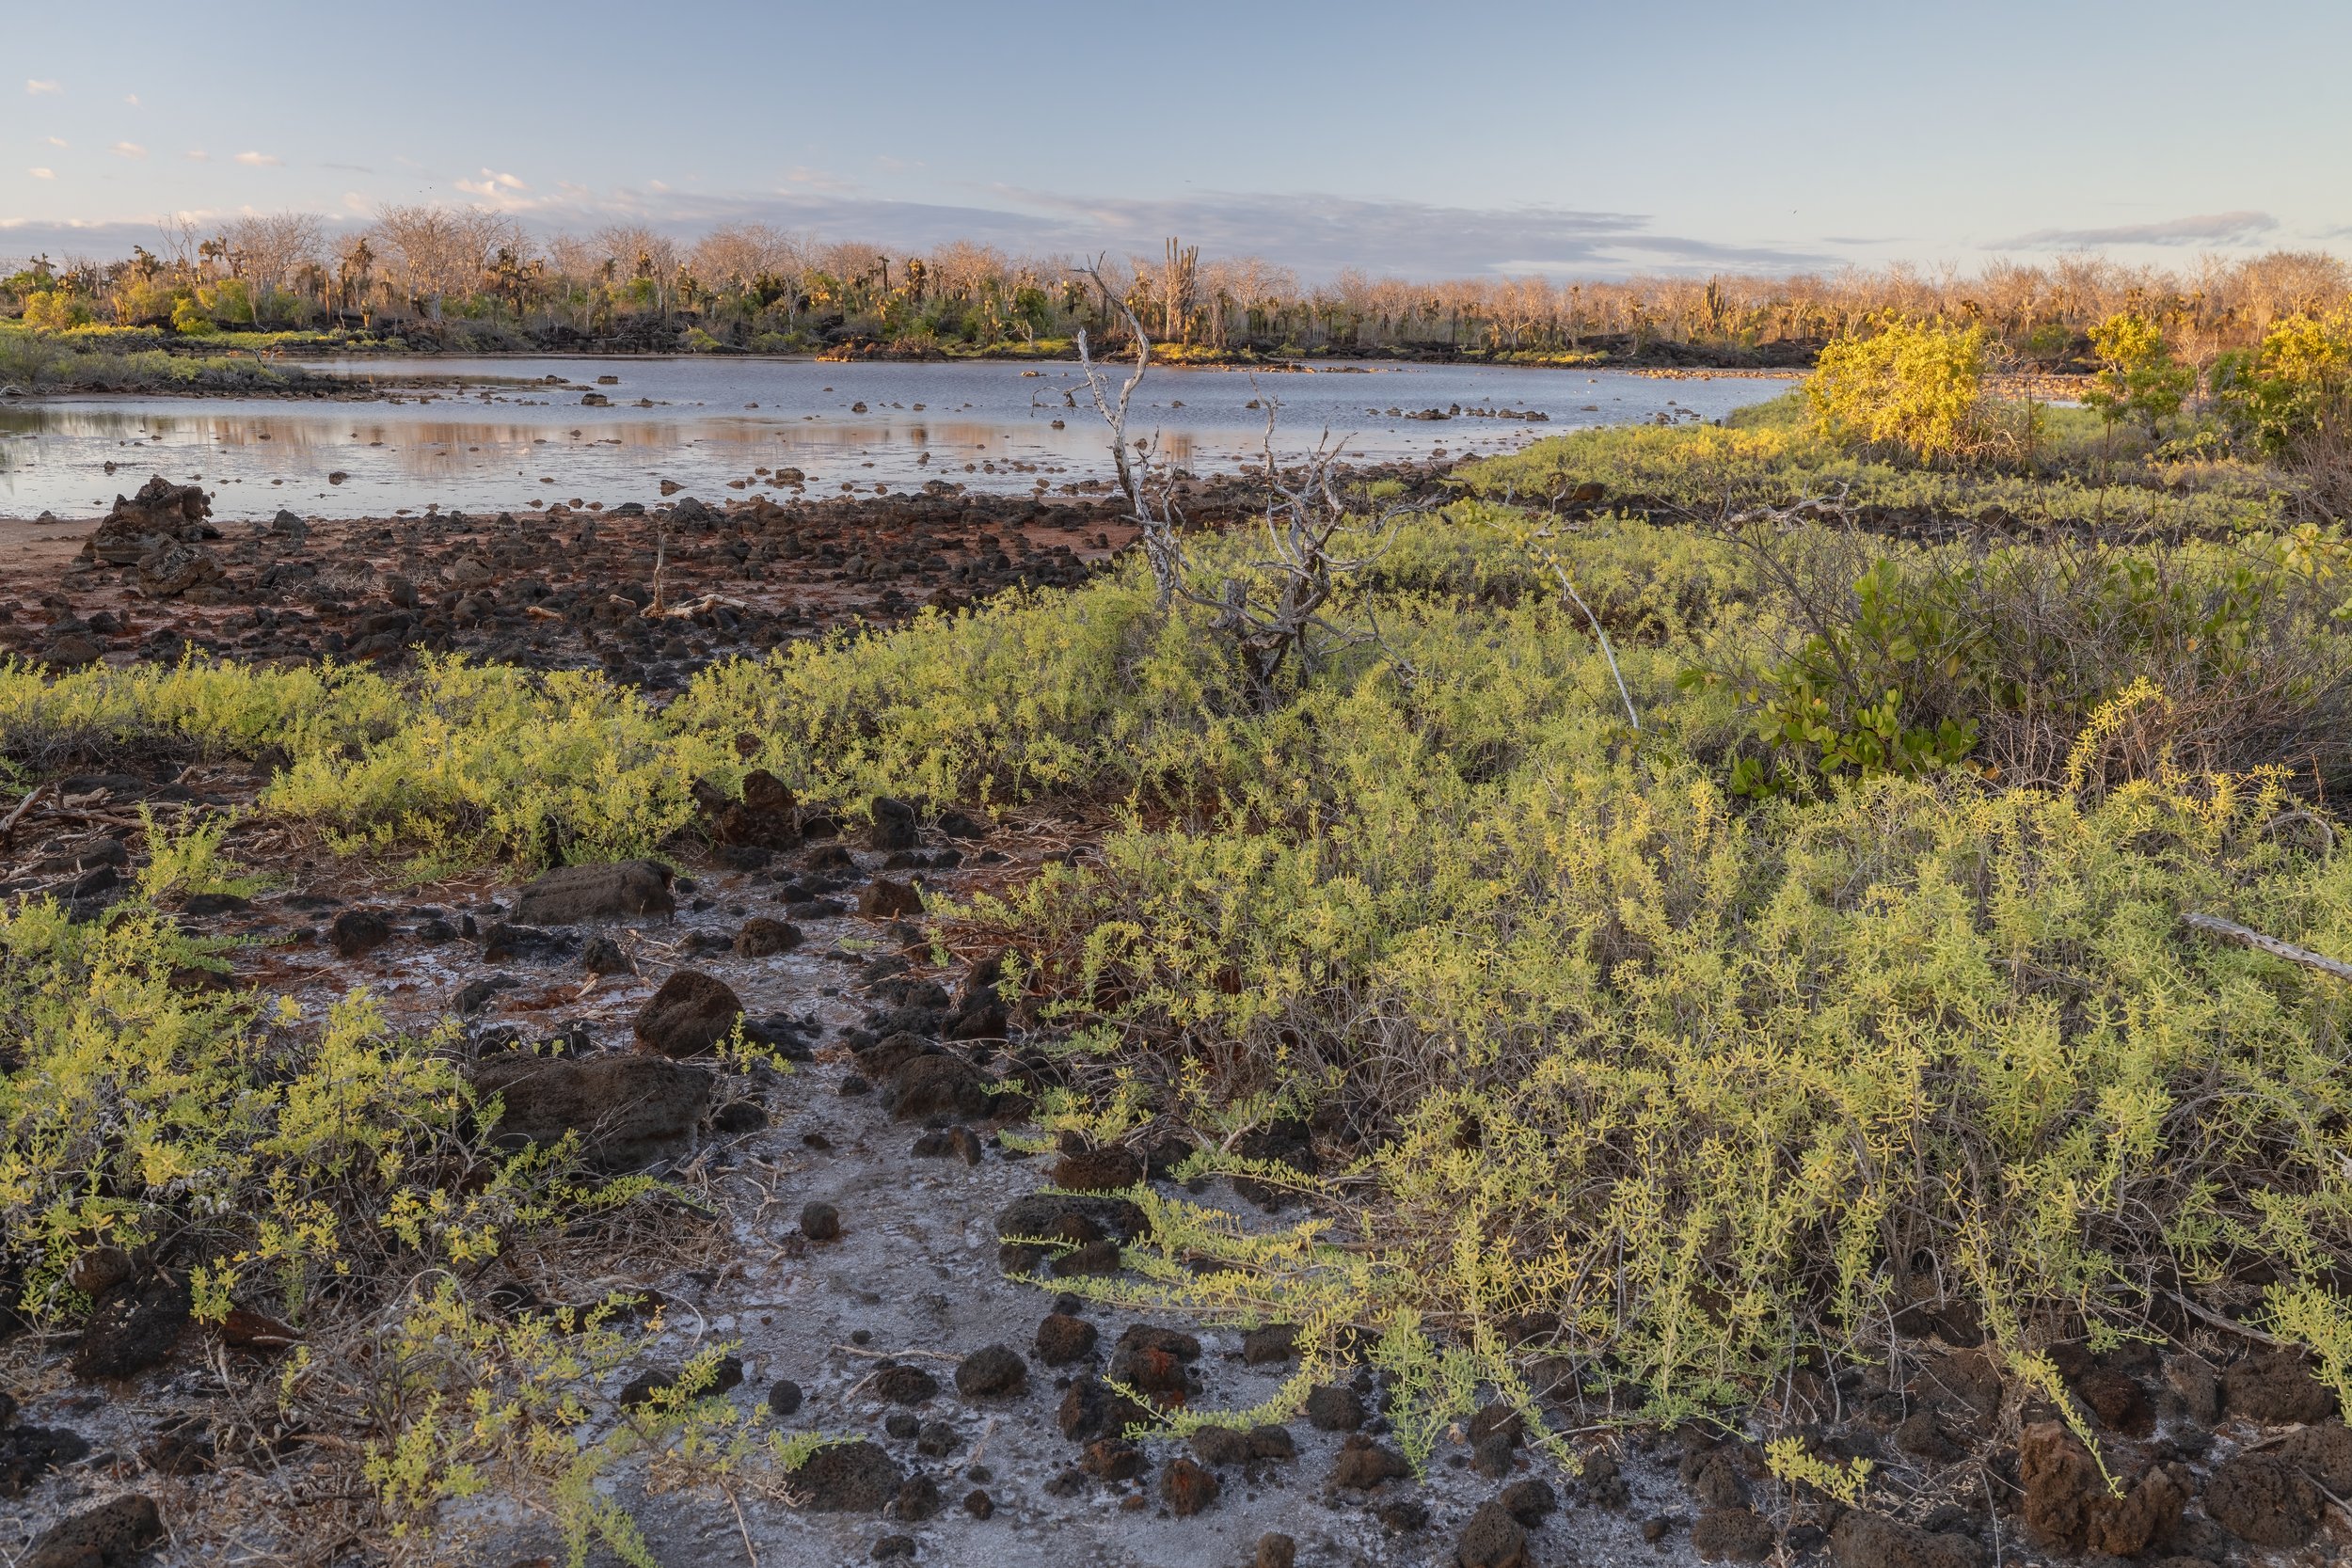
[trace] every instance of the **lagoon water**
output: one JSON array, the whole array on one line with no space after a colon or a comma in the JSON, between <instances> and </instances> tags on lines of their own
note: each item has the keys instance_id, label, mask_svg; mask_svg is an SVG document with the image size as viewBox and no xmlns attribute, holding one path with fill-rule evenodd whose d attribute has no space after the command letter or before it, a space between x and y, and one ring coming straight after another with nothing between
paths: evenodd
<instances>
[{"instance_id":1,"label":"lagoon water","mask_svg":"<svg viewBox=\"0 0 2352 1568\"><path fill-rule=\"evenodd\" d=\"M390 394L364 401L102 396L13 400L0 406L0 517L89 517L153 474L215 489L217 516L376 515L421 509L513 510L557 500L658 501L665 481L710 501L743 493L795 494L771 479L775 469L799 468L808 496L914 487L935 478L999 491L1108 476L1106 436L1075 363L830 363L772 357L552 357L352 359L320 367ZM1280 400L1277 455L1308 450L1326 431L1367 461L1490 452L1578 426L1714 418L1783 390L1781 382L1745 377L1660 378L1621 372L1317 362L1311 370L1281 372L1154 367L1133 401L1130 437L1161 436L1167 452L1193 472L1229 471L1256 458L1264 434L1263 399ZM1402 417L1431 408L1462 412L1442 421ZM610 407L582 404L588 391L610 398Z\"/></svg>"}]
</instances>

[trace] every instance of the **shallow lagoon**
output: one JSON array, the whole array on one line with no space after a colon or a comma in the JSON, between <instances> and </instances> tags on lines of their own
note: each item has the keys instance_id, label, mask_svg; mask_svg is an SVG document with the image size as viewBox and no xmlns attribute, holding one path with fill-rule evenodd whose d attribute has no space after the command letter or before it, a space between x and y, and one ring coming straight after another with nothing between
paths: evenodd
<instances>
[{"instance_id":1,"label":"shallow lagoon","mask_svg":"<svg viewBox=\"0 0 2352 1568\"><path fill-rule=\"evenodd\" d=\"M355 359L320 368L388 388L390 396L364 401L101 396L30 400L0 405L0 516L92 516L153 473L215 488L221 517L267 516L282 506L313 516L381 515L404 509L514 509L549 500L656 501L664 481L712 500L727 496L729 481L752 481L739 493L794 494L772 480L775 469L800 469L809 495L914 486L936 478L999 491L1068 483L1108 474L1104 433L1075 363L840 363L746 357L528 357ZM1658 420L1711 419L1780 391L1780 382L1747 377L1664 378L1617 372L1472 366L1318 364L1307 372L1154 368L1134 400L1130 436L1159 434L1175 460L1199 473L1232 469L1259 452L1268 396L1281 401L1277 452L1303 451L1327 430L1368 461L1506 451L1553 430ZM1443 421L1404 418L1427 409L1461 411ZM422 392L403 388L421 374L442 383ZM583 405L591 390L611 406Z\"/></svg>"}]
</instances>

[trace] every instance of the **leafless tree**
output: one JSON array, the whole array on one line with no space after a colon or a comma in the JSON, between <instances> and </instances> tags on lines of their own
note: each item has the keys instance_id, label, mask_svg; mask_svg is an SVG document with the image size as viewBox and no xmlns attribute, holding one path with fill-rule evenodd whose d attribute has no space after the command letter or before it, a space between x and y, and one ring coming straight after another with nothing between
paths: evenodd
<instances>
[{"instance_id":1,"label":"leafless tree","mask_svg":"<svg viewBox=\"0 0 2352 1568\"><path fill-rule=\"evenodd\" d=\"M1346 443L1326 434L1287 476L1273 451L1280 402L1265 396L1266 425L1262 446L1264 483L1269 494L1265 522L1270 556L1248 563L1254 576L1228 576L1214 597L1191 595L1215 610L1210 627L1240 652L1253 701L1262 707L1271 703L1285 667L1295 661L1302 676L1313 673L1328 654L1341 647L1374 643L1388 648L1399 674L1409 679L1413 668L1387 643L1367 604L1365 630L1343 628L1324 614L1344 579L1373 564L1386 549L1396 525L1422 511L1410 502L1387 505L1364 514L1351 512L1340 491ZM1343 532L1356 532L1364 540L1363 553L1344 557L1334 552Z\"/></svg>"},{"instance_id":2,"label":"leafless tree","mask_svg":"<svg viewBox=\"0 0 2352 1568\"><path fill-rule=\"evenodd\" d=\"M506 248L519 256L527 245L518 221L510 215L481 209L414 205L389 207L378 213L373 230L380 256L389 277L430 318L438 319L446 296L479 290L500 249Z\"/></svg>"},{"instance_id":3,"label":"leafless tree","mask_svg":"<svg viewBox=\"0 0 2352 1568\"><path fill-rule=\"evenodd\" d=\"M1420 510L1412 505L1388 506L1362 516L1351 512L1340 493L1345 442L1326 435L1287 475L1274 453L1280 401L1263 395L1267 421L1262 443L1263 482L1269 497L1265 520L1269 556L1248 563L1247 573L1227 576L1213 594L1196 590L1186 581L1174 466L1161 458L1158 433L1144 440L1127 436L1127 420L1134 393L1148 372L1152 344L1132 307L1120 306L1136 348L1136 368L1115 394L1090 357L1083 330L1077 335L1081 361L1093 403L1109 430L1117 477L1154 579L1159 609L1165 613L1179 599L1210 611L1209 629L1237 654L1253 705L1269 705L1288 667L1311 675L1334 648L1385 641L1370 617L1363 632L1343 627L1325 615L1343 581L1375 561L1398 523ZM1366 554L1342 557L1334 548L1342 533L1354 530L1367 541ZM1099 290L1109 292L1098 271L1087 269ZM1398 656L1396 669L1409 677L1412 667Z\"/></svg>"},{"instance_id":4,"label":"leafless tree","mask_svg":"<svg viewBox=\"0 0 2352 1568\"><path fill-rule=\"evenodd\" d=\"M1158 431L1147 440L1131 441L1126 433L1131 398L1147 374L1152 345L1134 311L1121 307L1136 347L1135 369L1112 398L1107 376L1093 363L1085 328L1076 332L1076 348L1093 404L1108 428L1117 478L1155 583L1158 607L1165 613L1182 589L1183 557L1179 533L1184 520L1176 499L1171 466L1160 461ZM1085 273L1108 298L1109 290L1097 268L1088 268Z\"/></svg>"},{"instance_id":5,"label":"leafless tree","mask_svg":"<svg viewBox=\"0 0 2352 1568\"><path fill-rule=\"evenodd\" d=\"M301 269L317 264L325 249L323 222L316 214L291 212L252 215L234 219L224 233L247 288L256 321L262 305L271 296L287 292Z\"/></svg>"},{"instance_id":6,"label":"leafless tree","mask_svg":"<svg viewBox=\"0 0 2352 1568\"><path fill-rule=\"evenodd\" d=\"M612 265L616 277L646 279L652 287L656 310L665 321L671 312L674 295L683 268L679 253L674 241L644 225L612 225L598 231L594 241Z\"/></svg>"}]
</instances>

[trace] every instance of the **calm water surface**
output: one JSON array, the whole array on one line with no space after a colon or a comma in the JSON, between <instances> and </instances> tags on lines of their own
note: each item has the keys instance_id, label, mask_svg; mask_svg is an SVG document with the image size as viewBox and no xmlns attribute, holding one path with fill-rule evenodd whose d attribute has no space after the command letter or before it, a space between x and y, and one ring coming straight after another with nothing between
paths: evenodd
<instances>
[{"instance_id":1,"label":"calm water surface","mask_svg":"<svg viewBox=\"0 0 2352 1568\"><path fill-rule=\"evenodd\" d=\"M228 519L268 515L283 506L309 515L366 515L421 509L522 509L536 501L659 501L664 480L712 501L727 497L729 480L752 481L740 493L793 494L756 470L800 469L811 496L951 480L977 489L1022 490L1108 475L1105 435L1074 363L839 364L781 358L559 358L342 360L328 368L354 380L450 377L459 386L380 401L333 403L228 398L58 398L0 404L0 517L91 516L153 473L215 489L215 514ZM1781 392L1782 383L1750 378L1658 379L1620 372L1473 367L1319 364L1311 373L1154 368L1134 400L1129 436L1161 435L1168 451L1197 473L1231 470L1258 452L1265 414L1251 400L1280 400L1277 453L1308 449L1326 429L1367 460L1491 452L1563 429L1664 419L1709 419ZM1442 422L1406 420L1406 412L1461 409ZM582 405L592 388L612 405Z\"/></svg>"}]
</instances>

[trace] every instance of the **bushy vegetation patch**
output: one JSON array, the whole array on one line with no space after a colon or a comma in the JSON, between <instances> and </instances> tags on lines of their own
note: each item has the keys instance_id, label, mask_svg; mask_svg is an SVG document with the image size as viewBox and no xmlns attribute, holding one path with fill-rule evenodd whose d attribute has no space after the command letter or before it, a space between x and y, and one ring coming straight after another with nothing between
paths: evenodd
<instances>
[{"instance_id":1,"label":"bushy vegetation patch","mask_svg":"<svg viewBox=\"0 0 2352 1568\"><path fill-rule=\"evenodd\" d=\"M445 1506L488 1489L554 1519L579 1562L598 1541L635 1563L653 1561L625 1513L594 1483L618 1459L645 1456L700 1481L790 1463L800 1450L709 1395L724 1344L707 1350L644 1407L616 1422L599 1386L661 1333L641 1299L581 1285L631 1264L675 1265L711 1234L695 1194L644 1176L600 1178L583 1166L575 1138L511 1153L495 1142L501 1103L469 1086L453 1029L418 1036L392 1030L364 992L309 1021L292 1004L224 984L226 942L185 935L169 910L193 894L254 891L252 881L219 860L222 822L178 832L149 819L149 863L133 896L88 919L48 900L14 902L0 921L0 1312L46 1331L82 1334L74 1363L87 1377L129 1376L188 1334L278 1352L272 1375L228 1384L205 1449L227 1461L274 1442L313 1447L331 1476L317 1489L330 1500L279 1523L312 1539L416 1540L423 1560Z\"/></svg>"},{"instance_id":2,"label":"bushy vegetation patch","mask_svg":"<svg viewBox=\"0 0 2352 1568\"><path fill-rule=\"evenodd\" d=\"M2352 567L2338 531L2291 522L2248 469L2180 492L2131 485L2182 526L2135 537L2071 526L2109 486L2023 469L1994 478L1854 456L1798 418L1568 440L1473 470L1470 499L1338 546L1372 562L1338 578L1321 656L1265 681L1216 629L1215 606L1270 568L1261 539L1190 541L1168 594L1145 571L713 668L665 709L598 677L425 662L413 674L216 667L0 673L0 749L27 774L123 745L271 758L263 807L415 875L493 859L523 866L645 852L693 830L697 797L765 768L807 802L855 814L882 791L936 807L1118 816L1097 859L945 911L961 944L1001 946L1041 1118L1099 1140L1181 1126L1198 1141L1191 1170L1234 1172L1311 1200L1305 1220L1250 1223L1145 1191L1154 1226L1098 1293L1236 1321L1299 1324L1306 1383L1367 1354L1393 1373L1398 1428L1417 1456L1481 1395L1574 1397L1624 1418L1788 1410L1792 1374L1881 1355L1890 1314L1917 1302L1970 1304L2018 1376L2055 1340L2174 1333L2191 1317L2225 1316L2301 1344L2351 1401L2352 1129L2340 1066L2352 998L2329 976L2185 929L2184 914L2217 915L2320 954L2352 954L2352 877L2321 800L2352 761L2344 696ZM372 1270L511 1241L575 1205L624 1201L551 1165L485 1163L430 1042L388 1041L358 1002L294 1051L256 1001L195 998L174 986L170 927L134 910L90 927L26 908L7 926L12 1006L40 1066L7 1077L8 1200L35 1237L24 1299L56 1310L62 1260L100 1232L201 1250L212 1301L265 1282L289 1314L346 1291L334 1262L367 1229ZM477 1374L548 1402L510 1428L550 1477L582 1452L546 1339L467 1319L427 1292L405 1308L434 1346L376 1474L385 1497L449 1497L494 1462L448 1422ZM1731 470L1756 494L1805 495L1829 471L1941 507L1997 482L2016 525L1917 543L1867 532L1841 513L1762 501L1704 526L1525 505L1568 481L1705 491ZM1263 1136L1285 1128L1316 1160L1268 1160ZM736 1428L691 1440L746 1454Z\"/></svg>"}]
</instances>

